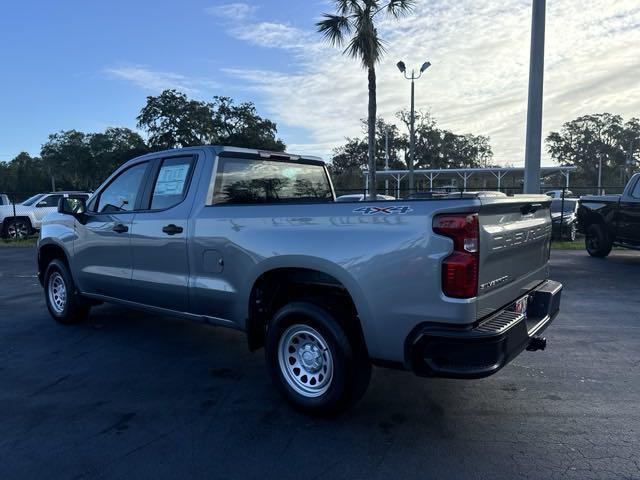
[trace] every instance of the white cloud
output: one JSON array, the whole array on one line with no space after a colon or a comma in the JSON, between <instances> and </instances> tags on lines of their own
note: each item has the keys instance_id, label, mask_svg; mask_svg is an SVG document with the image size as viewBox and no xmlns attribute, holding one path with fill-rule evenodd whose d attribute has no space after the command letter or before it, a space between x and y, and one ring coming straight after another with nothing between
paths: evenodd
<instances>
[{"instance_id":1,"label":"white cloud","mask_svg":"<svg viewBox=\"0 0 640 480\"><path fill-rule=\"evenodd\" d=\"M140 65L126 65L124 66L112 67L105 70L107 74L130 82L139 87L152 92L158 92L168 89L175 89L190 95L200 95L212 89L219 87L218 83L212 80L203 78L192 78L178 73L157 71L151 69L146 66Z\"/></svg>"},{"instance_id":2,"label":"white cloud","mask_svg":"<svg viewBox=\"0 0 640 480\"><path fill-rule=\"evenodd\" d=\"M252 16L258 8L255 6L244 3L229 3L220 5L209 7L204 10L211 15L217 17L235 21L244 20Z\"/></svg>"},{"instance_id":3,"label":"white cloud","mask_svg":"<svg viewBox=\"0 0 640 480\"><path fill-rule=\"evenodd\" d=\"M230 33L236 38L258 46L270 48L295 49L305 47L312 41L308 32L302 30L285 24L269 22L263 22L250 25L250 29L245 25L238 26L232 29Z\"/></svg>"},{"instance_id":4,"label":"white cloud","mask_svg":"<svg viewBox=\"0 0 640 480\"><path fill-rule=\"evenodd\" d=\"M399 109L409 107L409 83L402 79L394 64L400 59L418 68L426 58L434 64L416 84L416 104L419 109L430 110L441 126L458 132L490 135L497 163L523 164L531 16L530 1L508 0L499 3L490 0L441 0L435 2L420 2L414 15L396 22L383 22L379 31L388 42L386 55L378 67L378 113L390 121ZM545 76L544 133L557 129L564 123L582 114L607 111L627 116L640 115L640 59L637 47L640 43L640 6L636 0L556 0L547 6L547 42ZM360 120L367 113L367 77L356 62L341 55L341 51L324 45L309 23L309 29L274 23L259 23L242 30L231 27L229 34L253 44L289 51L296 68L293 74L275 69L269 71L232 68L226 72L245 82L248 88L262 94L269 114L282 124L306 128L311 134L313 145L295 147L327 157L332 146L341 144L344 136L362 135Z\"/></svg>"}]
</instances>

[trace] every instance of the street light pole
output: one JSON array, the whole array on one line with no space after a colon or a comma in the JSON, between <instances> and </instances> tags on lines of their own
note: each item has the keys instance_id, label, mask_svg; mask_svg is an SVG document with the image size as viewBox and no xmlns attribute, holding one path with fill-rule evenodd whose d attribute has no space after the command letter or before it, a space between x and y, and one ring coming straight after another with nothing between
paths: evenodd
<instances>
[{"instance_id":1,"label":"street light pole","mask_svg":"<svg viewBox=\"0 0 640 480\"><path fill-rule=\"evenodd\" d=\"M385 129L385 168L384 166L385 171L389 170L389 130L387 126ZM388 177L385 176L385 195L389 195L389 182Z\"/></svg>"},{"instance_id":2,"label":"street light pole","mask_svg":"<svg viewBox=\"0 0 640 480\"><path fill-rule=\"evenodd\" d=\"M533 0L532 13L532 25L531 42L528 103L526 135L524 188L524 193L540 193L540 176L542 128L543 92L545 33L545 20L546 0Z\"/></svg>"},{"instance_id":3,"label":"street light pole","mask_svg":"<svg viewBox=\"0 0 640 480\"><path fill-rule=\"evenodd\" d=\"M415 70L412 70L410 78L406 72L406 66L402 60L396 65L406 79L411 81L411 94L410 129L410 150L409 173L409 194L413 193L415 186L414 174L415 158L415 80L418 80L427 69L431 66L431 62L425 62L422 66L418 75L415 75Z\"/></svg>"},{"instance_id":4,"label":"street light pole","mask_svg":"<svg viewBox=\"0 0 640 480\"><path fill-rule=\"evenodd\" d=\"M415 164L415 72L416 71L412 70L411 79L411 101L410 134L410 154L409 177L409 194L413 193L415 186L414 170Z\"/></svg>"},{"instance_id":5,"label":"street light pole","mask_svg":"<svg viewBox=\"0 0 640 480\"><path fill-rule=\"evenodd\" d=\"M602 155L600 152L598 155L599 160L598 171L598 195L602 195Z\"/></svg>"}]
</instances>

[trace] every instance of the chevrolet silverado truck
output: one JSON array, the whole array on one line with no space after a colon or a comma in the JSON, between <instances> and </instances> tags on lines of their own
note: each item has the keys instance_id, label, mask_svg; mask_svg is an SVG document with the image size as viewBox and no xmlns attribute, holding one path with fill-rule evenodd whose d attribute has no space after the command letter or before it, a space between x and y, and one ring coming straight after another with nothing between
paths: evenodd
<instances>
[{"instance_id":1,"label":"chevrolet silverado truck","mask_svg":"<svg viewBox=\"0 0 640 480\"><path fill-rule=\"evenodd\" d=\"M38 244L38 274L51 317L64 325L84 321L95 303L107 302L245 331L250 351L264 347L268 370L277 388L294 406L310 414L334 415L354 404L363 395L369 383L372 365L406 369L425 377L479 378L494 374L523 350L543 349L547 341L539 335L558 314L562 285L548 279L551 229L550 198L543 195L479 198L475 193L423 200L337 202L326 165L316 158L229 147L195 147L149 154L129 161L112 174L88 201L62 198L58 211L44 219Z\"/></svg>"},{"instance_id":2,"label":"chevrolet silverado truck","mask_svg":"<svg viewBox=\"0 0 640 480\"><path fill-rule=\"evenodd\" d=\"M579 231L585 234L585 246L588 253L595 257L607 257L614 246L640 250L640 173L632 176L621 195L611 195L585 196L581 197L577 214Z\"/></svg>"}]
</instances>

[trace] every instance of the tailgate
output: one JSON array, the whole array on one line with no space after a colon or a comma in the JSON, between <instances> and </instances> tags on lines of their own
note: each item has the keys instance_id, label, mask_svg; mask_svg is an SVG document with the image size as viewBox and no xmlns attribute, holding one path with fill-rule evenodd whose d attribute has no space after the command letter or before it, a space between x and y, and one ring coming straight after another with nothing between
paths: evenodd
<instances>
[{"instance_id":1,"label":"tailgate","mask_svg":"<svg viewBox=\"0 0 640 480\"><path fill-rule=\"evenodd\" d=\"M479 213L480 233L480 252L479 275L476 319L482 318L506 306L536 286L548 277L548 263L551 237L550 198L545 195L519 195L510 198L484 199Z\"/></svg>"}]
</instances>

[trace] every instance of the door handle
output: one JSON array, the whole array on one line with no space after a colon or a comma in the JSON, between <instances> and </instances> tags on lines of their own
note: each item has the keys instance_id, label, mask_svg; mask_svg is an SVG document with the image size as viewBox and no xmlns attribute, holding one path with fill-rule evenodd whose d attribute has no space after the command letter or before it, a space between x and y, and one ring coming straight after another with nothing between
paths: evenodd
<instances>
[{"instance_id":1,"label":"door handle","mask_svg":"<svg viewBox=\"0 0 640 480\"><path fill-rule=\"evenodd\" d=\"M183 228L179 226L172 224L171 224L164 227L163 227L162 231L167 234L169 235L173 235L178 234L183 232Z\"/></svg>"},{"instance_id":2,"label":"door handle","mask_svg":"<svg viewBox=\"0 0 640 480\"><path fill-rule=\"evenodd\" d=\"M123 233L128 232L129 228L126 226L122 224L116 224L112 229L114 232L119 233Z\"/></svg>"}]
</instances>

